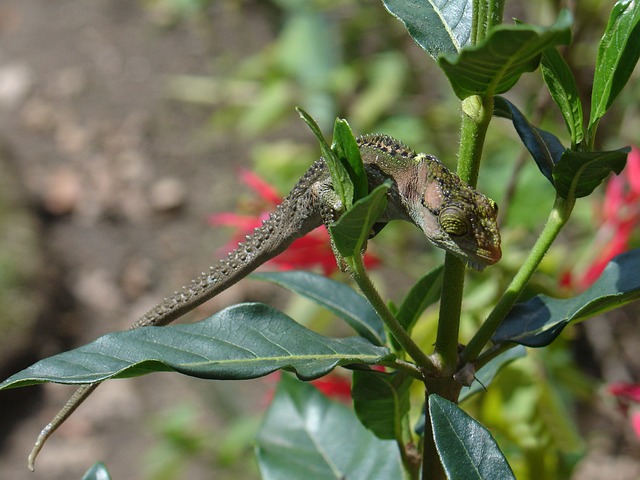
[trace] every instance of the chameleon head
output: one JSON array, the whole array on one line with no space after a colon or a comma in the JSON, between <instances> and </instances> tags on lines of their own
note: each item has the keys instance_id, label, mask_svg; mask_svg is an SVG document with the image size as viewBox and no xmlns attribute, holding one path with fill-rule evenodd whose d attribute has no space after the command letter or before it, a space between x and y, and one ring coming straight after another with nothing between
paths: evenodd
<instances>
[{"instance_id":1,"label":"chameleon head","mask_svg":"<svg viewBox=\"0 0 640 480\"><path fill-rule=\"evenodd\" d=\"M420 154L416 157L417 175L416 183L411 182L415 189L413 193L415 200L409 208L412 219L423 231L433 244L461 258L471 267L478 270L495 263L501 259L500 236L496 221L498 210L496 203L474 189L449 170L434 157Z\"/></svg>"}]
</instances>

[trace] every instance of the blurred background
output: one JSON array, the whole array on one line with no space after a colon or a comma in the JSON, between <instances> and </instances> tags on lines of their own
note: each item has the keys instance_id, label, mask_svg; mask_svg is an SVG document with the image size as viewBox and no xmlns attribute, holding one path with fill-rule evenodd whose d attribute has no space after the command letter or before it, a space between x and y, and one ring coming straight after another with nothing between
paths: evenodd
<instances>
[{"instance_id":1,"label":"blurred background","mask_svg":"<svg viewBox=\"0 0 640 480\"><path fill-rule=\"evenodd\" d=\"M328 135L337 114L348 119L355 133L381 132L397 137L416 150L433 153L455 169L460 105L437 66L411 39L403 28L376 0L92 0L3 0L0 4L0 369L3 379L43 357L86 343L102 334L129 326L136 318L220 257L240 230L227 228L216 214L227 211L239 220L258 217L268 205L264 187L245 179L248 169L284 195L319 153L314 139L293 108L299 104L315 117ZM104 460L115 479L258 478L251 445L275 381L205 382L159 373L138 379L107 382L91 397L45 446L32 475L26 470L26 457L36 436L74 389L51 385L0 392L0 478L77 479L97 460ZM465 406L492 430L520 478L535 478L535 464L562 478L640 478L640 443L631 421L634 411L619 388L640 383L638 306L631 306L566 330L559 341L511 365L488 391ZM469 273L462 336L468 340L525 257L554 202L552 189L520 145L510 123L496 118L490 129L478 188L500 204L505 259L482 275ZM627 176L624 185L602 189L590 198L579 201L572 222L547 257L529 293L570 296L587 287L607 251L638 246L638 201L640 178ZM398 302L411 283L442 260L411 225L391 225L369 247L379 261L373 274L388 297ZM578 3L573 43L566 52L584 99L588 99L597 46L613 1L591 0ZM335 329L329 317L308 304L258 282L244 281L190 315L197 320L227 305L248 300L267 301L317 329ZM600 127L600 149L638 144L640 87L637 71ZM568 143L562 119L543 89L539 73L528 74L508 96L530 119ZM539 0L535 2L507 2L506 17L549 25L565 2ZM436 310L427 312L415 334L425 346L432 344ZM616 211L632 221L623 233L615 228Z\"/></svg>"}]
</instances>

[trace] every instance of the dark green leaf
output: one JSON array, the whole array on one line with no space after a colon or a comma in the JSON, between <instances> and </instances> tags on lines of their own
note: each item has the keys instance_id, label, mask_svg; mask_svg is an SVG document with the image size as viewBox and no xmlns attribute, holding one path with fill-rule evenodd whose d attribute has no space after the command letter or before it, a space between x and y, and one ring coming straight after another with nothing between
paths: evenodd
<instances>
[{"instance_id":1,"label":"dark green leaf","mask_svg":"<svg viewBox=\"0 0 640 480\"><path fill-rule=\"evenodd\" d=\"M158 371L174 371L196 377L211 379L245 379L259 377L280 369L294 371L301 379L313 379L324 375L337 366L357 363L374 364L390 356L388 349L375 346L360 337L334 339L320 335L305 328L281 312L262 304L253 303L230 307L198 323L174 325L163 327L148 327L108 334L85 346L47 358L14 375L0 384L0 389L19 387L45 382L73 384L98 382L109 378L126 378Z\"/></svg>"},{"instance_id":2,"label":"dark green leaf","mask_svg":"<svg viewBox=\"0 0 640 480\"><path fill-rule=\"evenodd\" d=\"M320 129L311 116L300 107L295 107L301 118L307 123L319 142L322 154L327 164L332 180L333 188L345 209L349 208L353 204L354 190L354 186L346 168L327 143Z\"/></svg>"},{"instance_id":3,"label":"dark green leaf","mask_svg":"<svg viewBox=\"0 0 640 480\"><path fill-rule=\"evenodd\" d=\"M404 478L396 442L380 440L362 426L350 409L343 405L329 400L311 386L284 376L277 390L257 439L257 454L259 466L263 480L301 479L310 480L348 479L353 480L386 480Z\"/></svg>"},{"instance_id":4,"label":"dark green leaf","mask_svg":"<svg viewBox=\"0 0 640 480\"><path fill-rule=\"evenodd\" d=\"M618 174L624 169L629 148L614 151L596 152L589 152L566 150L561 157L560 161L554 166L553 177L556 190L563 198L580 198L590 195L611 172Z\"/></svg>"},{"instance_id":5,"label":"dark green leaf","mask_svg":"<svg viewBox=\"0 0 640 480\"><path fill-rule=\"evenodd\" d=\"M584 137L582 105L578 93L576 81L568 65L564 59L554 47L545 51L542 56L541 67L542 76L546 84L553 99L558 106L562 114L571 137L572 148L575 148L578 144L582 142Z\"/></svg>"},{"instance_id":6,"label":"dark green leaf","mask_svg":"<svg viewBox=\"0 0 640 480\"><path fill-rule=\"evenodd\" d=\"M523 346L519 345L506 351L494 358L479 370L476 374L473 384L469 387L463 387L458 398L459 403L478 392L488 388L499 371L505 366L517 359L526 356L526 350Z\"/></svg>"},{"instance_id":7,"label":"dark green leaf","mask_svg":"<svg viewBox=\"0 0 640 480\"><path fill-rule=\"evenodd\" d=\"M342 119L336 119L334 126L334 134L332 146L332 150L347 170L354 188L353 202L363 198L368 194L368 185L367 176L365 171L358 144L354 136L348 123Z\"/></svg>"},{"instance_id":8,"label":"dark green leaf","mask_svg":"<svg viewBox=\"0 0 640 480\"><path fill-rule=\"evenodd\" d=\"M349 286L326 277L308 272L298 271L256 273L252 274L251 278L268 281L281 286L306 297L328 310L349 324L356 332L376 345L384 345L386 336L383 323L369 302Z\"/></svg>"},{"instance_id":9,"label":"dark green leaf","mask_svg":"<svg viewBox=\"0 0 640 480\"><path fill-rule=\"evenodd\" d=\"M589 130L591 131L606 112L627 82L640 56L640 3L634 0L619 0L614 6L607 27L599 45L593 84Z\"/></svg>"},{"instance_id":10,"label":"dark green leaf","mask_svg":"<svg viewBox=\"0 0 640 480\"><path fill-rule=\"evenodd\" d=\"M97 462L86 472L82 478L82 480L111 480L111 477L104 463L102 462Z\"/></svg>"},{"instance_id":11,"label":"dark green leaf","mask_svg":"<svg viewBox=\"0 0 640 480\"><path fill-rule=\"evenodd\" d=\"M383 0L384 5L389 12L404 24L412 38L435 59L442 53L455 53L469 43L472 24L472 0L454 0L443 2L429 2L421 0Z\"/></svg>"},{"instance_id":12,"label":"dark green leaf","mask_svg":"<svg viewBox=\"0 0 640 480\"><path fill-rule=\"evenodd\" d=\"M512 120L516 130L523 143L534 159L538 167L545 177L553 184L553 178L552 173L554 165L559 161L565 149L558 139L551 133L540 129L531 125L523 114L508 100L500 96L496 96L494 100L494 114Z\"/></svg>"},{"instance_id":13,"label":"dark green leaf","mask_svg":"<svg viewBox=\"0 0 640 480\"><path fill-rule=\"evenodd\" d=\"M515 479L513 472L490 432L483 426L450 401L436 395L429 395L429 406L434 440L444 469L449 479L463 479L467 480L478 479L487 480L491 479L500 480Z\"/></svg>"},{"instance_id":14,"label":"dark green leaf","mask_svg":"<svg viewBox=\"0 0 640 480\"><path fill-rule=\"evenodd\" d=\"M396 317L397 319L407 332L411 333L413 327L425 309L437 301L440 297L442 289L442 278L443 266L439 266L432 270L417 281L408 293L399 308Z\"/></svg>"},{"instance_id":15,"label":"dark green leaf","mask_svg":"<svg viewBox=\"0 0 640 480\"><path fill-rule=\"evenodd\" d=\"M371 232L373 225L385 209L387 204L386 193L390 185L386 182L374 189L369 195L355 203L352 208L345 213L333 224L329 228L331 236L336 248L341 255L346 258L355 256L361 254L364 246Z\"/></svg>"},{"instance_id":16,"label":"dark green leaf","mask_svg":"<svg viewBox=\"0 0 640 480\"><path fill-rule=\"evenodd\" d=\"M458 55L449 54L439 57L438 62L448 78L457 96L461 99L474 95L491 96L509 91L523 73L534 71L539 65L542 52L556 45L569 43L571 35L570 28L572 21L571 16L566 10L561 12L559 19L553 26L546 28L521 24L509 26L501 25L493 29L485 40L476 46L464 48Z\"/></svg>"},{"instance_id":17,"label":"dark green leaf","mask_svg":"<svg viewBox=\"0 0 640 480\"><path fill-rule=\"evenodd\" d=\"M390 374L376 371L369 371L355 370L353 374L352 395L355 411L362 424L379 438L388 440L397 439L402 439L402 427L405 415L410 409L409 388L413 380L410 376L400 372Z\"/></svg>"},{"instance_id":18,"label":"dark green leaf","mask_svg":"<svg viewBox=\"0 0 640 480\"><path fill-rule=\"evenodd\" d=\"M551 343L567 324L584 320L595 315L614 309L640 298L640 248L615 257L607 266L596 282L587 290L578 296L567 299L558 299L543 295L539 295L526 302L515 305L497 330L492 340L494 343L513 342L532 347L542 347Z\"/></svg>"}]
</instances>

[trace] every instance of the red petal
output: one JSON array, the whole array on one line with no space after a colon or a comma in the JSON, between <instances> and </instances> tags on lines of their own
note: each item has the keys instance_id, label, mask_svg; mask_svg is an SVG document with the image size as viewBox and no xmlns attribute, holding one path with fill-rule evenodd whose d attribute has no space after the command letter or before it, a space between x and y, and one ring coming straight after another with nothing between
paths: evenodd
<instances>
[{"instance_id":1,"label":"red petal","mask_svg":"<svg viewBox=\"0 0 640 480\"><path fill-rule=\"evenodd\" d=\"M239 176L242 182L249 186L265 200L271 204L276 205L282 203L282 198L274 187L250 170L240 169Z\"/></svg>"},{"instance_id":2,"label":"red petal","mask_svg":"<svg viewBox=\"0 0 640 480\"><path fill-rule=\"evenodd\" d=\"M624 383L613 383L608 386L607 389L609 393L617 397L621 397L632 401L640 404L640 385L636 384Z\"/></svg>"}]
</instances>

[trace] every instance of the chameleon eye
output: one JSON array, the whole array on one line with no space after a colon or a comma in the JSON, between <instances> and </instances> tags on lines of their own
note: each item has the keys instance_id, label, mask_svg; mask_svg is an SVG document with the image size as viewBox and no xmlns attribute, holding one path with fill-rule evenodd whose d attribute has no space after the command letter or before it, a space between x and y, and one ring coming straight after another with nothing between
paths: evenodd
<instances>
[{"instance_id":1,"label":"chameleon eye","mask_svg":"<svg viewBox=\"0 0 640 480\"><path fill-rule=\"evenodd\" d=\"M467 218L459 208L455 207L446 207L439 213L439 221L442 228L446 233L452 236L462 236L468 233L469 229L469 224Z\"/></svg>"}]
</instances>

